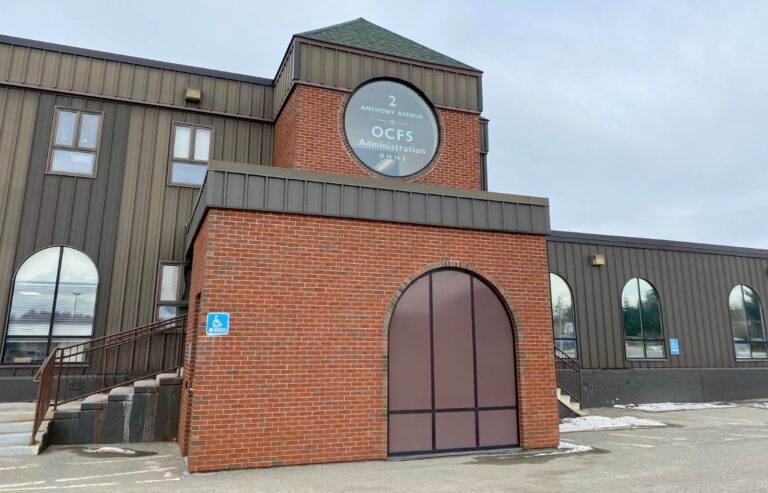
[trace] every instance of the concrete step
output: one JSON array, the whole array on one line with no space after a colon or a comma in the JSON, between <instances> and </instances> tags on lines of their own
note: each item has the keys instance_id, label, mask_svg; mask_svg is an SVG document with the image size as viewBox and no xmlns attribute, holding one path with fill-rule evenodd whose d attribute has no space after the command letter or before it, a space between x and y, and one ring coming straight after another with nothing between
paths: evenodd
<instances>
[{"instance_id":1,"label":"concrete step","mask_svg":"<svg viewBox=\"0 0 768 493\"><path fill-rule=\"evenodd\" d=\"M30 433L32 429L33 425L33 420L27 421L20 421L4 423L0 423L0 434L11 433L19 433L23 432ZM41 429L47 429L50 422L50 420L46 420L41 423Z\"/></svg>"},{"instance_id":2,"label":"concrete step","mask_svg":"<svg viewBox=\"0 0 768 493\"><path fill-rule=\"evenodd\" d=\"M34 420L35 414L35 404L27 405L21 405L17 403L11 403L9 404L3 404L0 408L0 423L6 423L22 421L30 421Z\"/></svg>"},{"instance_id":3,"label":"concrete step","mask_svg":"<svg viewBox=\"0 0 768 493\"><path fill-rule=\"evenodd\" d=\"M158 383L157 379L146 379L137 381L133 384L134 392L135 394L144 393L156 393L158 390Z\"/></svg>"},{"instance_id":4,"label":"concrete step","mask_svg":"<svg viewBox=\"0 0 768 493\"><path fill-rule=\"evenodd\" d=\"M182 377L177 372L170 373L164 373L157 375L155 379L159 385L173 385L182 383Z\"/></svg>"},{"instance_id":5,"label":"concrete step","mask_svg":"<svg viewBox=\"0 0 768 493\"><path fill-rule=\"evenodd\" d=\"M12 445L0 446L0 457L23 456L31 456L38 455L41 447L40 443L35 445Z\"/></svg>"},{"instance_id":6,"label":"concrete step","mask_svg":"<svg viewBox=\"0 0 768 493\"><path fill-rule=\"evenodd\" d=\"M102 393L98 394L94 394L87 397L81 402L80 409L83 410L96 410L105 409L108 401L108 397L109 397L107 393Z\"/></svg>"},{"instance_id":7,"label":"concrete step","mask_svg":"<svg viewBox=\"0 0 768 493\"><path fill-rule=\"evenodd\" d=\"M0 434L0 446L7 445L29 445L30 438L31 432L23 432L21 433L8 433ZM36 443L41 443L45 438L47 432L41 431L36 434L35 439Z\"/></svg>"},{"instance_id":8,"label":"concrete step","mask_svg":"<svg viewBox=\"0 0 768 493\"><path fill-rule=\"evenodd\" d=\"M557 400L573 412L579 416L585 416L589 414L583 409L580 403L572 399L570 395L564 392L559 388L557 388Z\"/></svg>"},{"instance_id":9,"label":"concrete step","mask_svg":"<svg viewBox=\"0 0 768 493\"><path fill-rule=\"evenodd\" d=\"M121 387L117 387L110 390L108 396L108 402L132 400L132 397L134 390L132 386L123 386Z\"/></svg>"}]
</instances>

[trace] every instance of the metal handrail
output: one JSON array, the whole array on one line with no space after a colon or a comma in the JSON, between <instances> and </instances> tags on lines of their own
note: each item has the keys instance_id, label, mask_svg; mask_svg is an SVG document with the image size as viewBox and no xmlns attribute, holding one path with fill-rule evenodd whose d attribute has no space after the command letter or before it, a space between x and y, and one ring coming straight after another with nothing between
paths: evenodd
<instances>
[{"instance_id":1,"label":"metal handrail","mask_svg":"<svg viewBox=\"0 0 768 493\"><path fill-rule=\"evenodd\" d=\"M52 405L54 410L60 405L140 380L179 369L183 364L183 355L186 315L157 322L114 334L67 346L58 347L46 358L36 374L34 381L38 384L36 408L31 444L35 444L35 435ZM152 346L161 337L162 348L158 351ZM66 381L68 388L61 388Z\"/></svg>"},{"instance_id":2,"label":"metal handrail","mask_svg":"<svg viewBox=\"0 0 768 493\"><path fill-rule=\"evenodd\" d=\"M557 384L561 391L567 394L578 403L582 403L581 368L581 364L558 347L554 346L555 365Z\"/></svg>"}]
</instances>

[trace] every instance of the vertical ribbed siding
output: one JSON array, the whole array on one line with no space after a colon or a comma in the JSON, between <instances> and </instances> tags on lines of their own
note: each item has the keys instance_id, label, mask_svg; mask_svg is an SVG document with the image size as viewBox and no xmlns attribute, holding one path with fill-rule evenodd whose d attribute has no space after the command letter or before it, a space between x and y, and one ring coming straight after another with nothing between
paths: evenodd
<instances>
[{"instance_id":1,"label":"vertical ribbed siding","mask_svg":"<svg viewBox=\"0 0 768 493\"><path fill-rule=\"evenodd\" d=\"M446 68L430 67L418 62L397 61L374 55L354 53L339 47L331 47L311 45L297 41L294 49L298 51L298 73L294 75L297 80L350 90L369 79L379 77L392 77L408 81L421 90L435 105L451 108L478 112L482 111L480 79L479 75L468 74Z\"/></svg>"},{"instance_id":2,"label":"vertical ribbed siding","mask_svg":"<svg viewBox=\"0 0 768 493\"><path fill-rule=\"evenodd\" d=\"M184 243L186 223L191 216L198 192L197 188L166 186L171 135L173 122L184 122L213 126L215 130L213 159L220 160L227 159L244 163L271 165L273 126L264 124L196 114L133 106L131 110L128 124L124 179L119 217L117 221L117 239L106 328L112 332L148 323L153 316L157 270L159 261L180 261L185 259Z\"/></svg>"},{"instance_id":3,"label":"vertical ribbed siding","mask_svg":"<svg viewBox=\"0 0 768 493\"><path fill-rule=\"evenodd\" d=\"M273 114L273 88L267 85L172 70L144 66L92 57L0 43L0 81L22 84L53 90L74 91L97 97L102 96L124 98L147 103L155 103L194 108L250 117L270 119ZM187 87L194 87L202 89L203 98L199 105L186 103L183 90Z\"/></svg>"},{"instance_id":4,"label":"vertical ribbed siding","mask_svg":"<svg viewBox=\"0 0 768 493\"><path fill-rule=\"evenodd\" d=\"M276 117L282 106L289 94L294 82L295 76L295 65L294 60L295 56L295 45L291 45L285 59L279 69L274 81L273 98L272 106L275 114L272 116Z\"/></svg>"},{"instance_id":5,"label":"vertical ribbed siding","mask_svg":"<svg viewBox=\"0 0 768 493\"><path fill-rule=\"evenodd\" d=\"M768 313L768 259L648 248L635 248L549 240L548 247L550 270L562 276L569 284L574 294L578 341L581 361L585 368L715 368L768 366L768 361L736 361L733 348L727 296L735 285L744 284L754 287L761 299L764 313ZM652 283L660 295L667 352L666 361L629 361L625 359L620 295L625 283L633 277L641 277ZM669 355L668 342L670 338L679 338L681 351L679 356ZM592 268L589 257L594 254L605 255L606 266Z\"/></svg>"},{"instance_id":6,"label":"vertical ribbed siding","mask_svg":"<svg viewBox=\"0 0 768 493\"><path fill-rule=\"evenodd\" d=\"M4 330L10 293L9 289L14 273L14 254L21 221L25 184L28 172L28 166L31 150L39 95L33 92L11 89L0 87L0 324L0 336ZM0 369L0 376L12 375L15 371Z\"/></svg>"},{"instance_id":7,"label":"vertical ribbed siding","mask_svg":"<svg viewBox=\"0 0 768 493\"><path fill-rule=\"evenodd\" d=\"M106 301L109 292L116 233L117 215L120 205L120 190L122 182L125 144L129 111L128 105L41 93L35 125L32 152L29 162L29 174L25 189L22 222L15 250L14 271L24 260L37 251L52 245L66 245L83 251L97 266L99 278L94 326L96 338L102 335L107 311ZM46 174L48 150L56 105L71 108L104 112L96 178L89 178Z\"/></svg>"},{"instance_id":8,"label":"vertical ribbed siding","mask_svg":"<svg viewBox=\"0 0 768 493\"><path fill-rule=\"evenodd\" d=\"M5 323L14 274L23 261L38 250L54 245L72 246L86 253L96 264L99 274L94 330L94 338L150 322L153 314L158 261L180 261L184 259L185 226L192 212L198 189L166 186L172 122L190 122L214 127L213 157L253 164L272 165L272 125L238 119L161 109L102 100L73 97L46 92L26 91L0 86L0 321L0 340L4 339ZM57 106L104 112L96 178L45 174L55 110ZM0 375L29 374L32 370L0 370Z\"/></svg>"}]
</instances>

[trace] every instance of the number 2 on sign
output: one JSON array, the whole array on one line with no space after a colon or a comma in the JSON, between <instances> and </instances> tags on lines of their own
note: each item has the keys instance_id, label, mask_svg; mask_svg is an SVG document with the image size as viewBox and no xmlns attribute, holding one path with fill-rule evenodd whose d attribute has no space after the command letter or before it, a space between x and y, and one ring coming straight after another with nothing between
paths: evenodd
<instances>
[{"instance_id":1,"label":"number 2 on sign","mask_svg":"<svg viewBox=\"0 0 768 493\"><path fill-rule=\"evenodd\" d=\"M390 101L389 106L392 107L396 107L396 97L392 95L389 95Z\"/></svg>"}]
</instances>

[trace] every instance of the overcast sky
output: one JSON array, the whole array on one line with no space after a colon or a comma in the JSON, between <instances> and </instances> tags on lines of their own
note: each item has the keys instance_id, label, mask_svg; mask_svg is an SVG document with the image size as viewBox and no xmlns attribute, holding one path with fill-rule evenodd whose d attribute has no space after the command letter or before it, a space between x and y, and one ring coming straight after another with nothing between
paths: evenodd
<instances>
[{"instance_id":1,"label":"overcast sky","mask_svg":"<svg viewBox=\"0 0 768 493\"><path fill-rule=\"evenodd\" d=\"M394 1L193 1L6 1L0 11L0 33L161 60L272 78L292 34L362 17L484 71L484 116L490 119L489 183L492 191L550 197L553 229L768 248L768 1L547 1L452 2Z\"/></svg>"}]
</instances>

